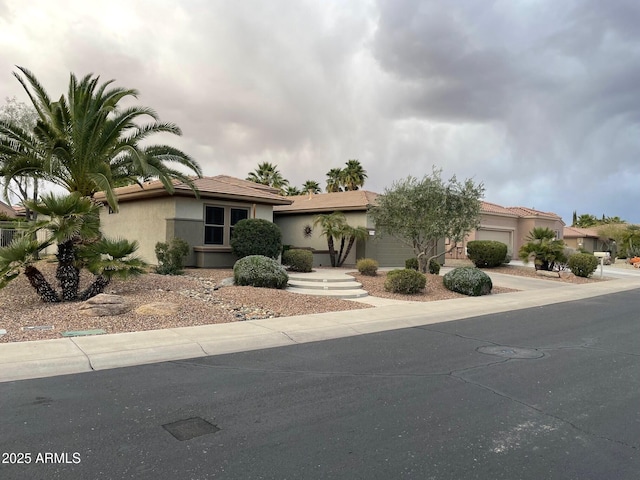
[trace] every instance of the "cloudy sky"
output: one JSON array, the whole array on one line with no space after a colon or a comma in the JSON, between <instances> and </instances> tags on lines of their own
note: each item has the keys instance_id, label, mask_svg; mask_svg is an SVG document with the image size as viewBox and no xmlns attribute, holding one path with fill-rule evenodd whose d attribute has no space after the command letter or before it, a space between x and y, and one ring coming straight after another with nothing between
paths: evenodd
<instances>
[{"instance_id":1,"label":"cloudy sky","mask_svg":"<svg viewBox=\"0 0 640 480\"><path fill-rule=\"evenodd\" d=\"M243 178L263 160L277 164L284 177L296 186L311 178L325 185L326 172L352 159L360 160L369 176L364 188L381 193L396 180L430 173L433 165L443 169L445 177L471 178L486 185L485 200L507 206L523 206L559 213L569 225L572 211L620 217L640 223L640 27L640 3L635 0L495 0L248 0L236 1L202 0L0 0L0 98L16 96L19 101L28 100L12 73L17 65L31 69L54 98L66 91L70 71L81 77L92 72L121 86L140 90L139 104L155 108L163 121L176 122L184 135L169 141L198 160L207 175L228 174Z\"/></svg>"}]
</instances>

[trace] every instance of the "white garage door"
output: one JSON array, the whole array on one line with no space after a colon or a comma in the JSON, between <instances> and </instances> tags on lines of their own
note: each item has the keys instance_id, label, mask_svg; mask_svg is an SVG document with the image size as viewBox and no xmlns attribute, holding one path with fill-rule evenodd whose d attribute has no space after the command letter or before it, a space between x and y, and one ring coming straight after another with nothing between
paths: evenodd
<instances>
[{"instance_id":1,"label":"white garage door","mask_svg":"<svg viewBox=\"0 0 640 480\"><path fill-rule=\"evenodd\" d=\"M489 240L498 241L503 243L507 245L508 252L513 253L512 234L510 231L505 231L485 229L479 229L476 236L478 240Z\"/></svg>"}]
</instances>

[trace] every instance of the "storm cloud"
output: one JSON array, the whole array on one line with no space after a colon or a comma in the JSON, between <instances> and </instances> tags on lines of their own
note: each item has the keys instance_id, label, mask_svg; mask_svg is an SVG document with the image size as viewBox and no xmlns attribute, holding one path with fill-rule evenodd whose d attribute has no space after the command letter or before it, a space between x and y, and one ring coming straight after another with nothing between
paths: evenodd
<instances>
[{"instance_id":1,"label":"storm cloud","mask_svg":"<svg viewBox=\"0 0 640 480\"><path fill-rule=\"evenodd\" d=\"M180 125L184 137L170 141L199 160L206 174L229 174L244 178L260 161L274 162L293 185L312 178L324 184L326 171L356 157L369 173L366 189L382 192L402 177L427 175L433 165L444 168L444 174L485 182L487 201L557 212L570 224L572 211L619 216L639 223L638 120L640 99L640 5L633 1L421 1L399 0L361 1L145 1L6 1L0 2L0 86L3 96L27 100L12 74L17 64L33 71L54 98L65 91L70 71L80 76L91 72L140 91L139 103L156 108L162 119Z\"/></svg>"}]
</instances>

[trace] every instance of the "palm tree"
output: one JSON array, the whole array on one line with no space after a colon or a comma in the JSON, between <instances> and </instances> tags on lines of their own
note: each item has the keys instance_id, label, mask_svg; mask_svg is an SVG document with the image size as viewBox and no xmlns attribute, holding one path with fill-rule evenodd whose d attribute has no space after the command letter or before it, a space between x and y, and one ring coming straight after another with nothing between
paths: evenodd
<instances>
[{"instance_id":1,"label":"palm tree","mask_svg":"<svg viewBox=\"0 0 640 480\"><path fill-rule=\"evenodd\" d=\"M302 194L303 193L301 190L294 186L287 186L284 191L285 196L297 196Z\"/></svg>"},{"instance_id":2,"label":"palm tree","mask_svg":"<svg viewBox=\"0 0 640 480\"><path fill-rule=\"evenodd\" d=\"M317 194L321 193L321 189L319 183L315 181L311 180L307 180L303 185L301 189L303 193L308 193Z\"/></svg>"},{"instance_id":3,"label":"palm tree","mask_svg":"<svg viewBox=\"0 0 640 480\"><path fill-rule=\"evenodd\" d=\"M174 192L174 181L186 183L196 190L191 177L170 165L176 165L201 177L202 173L199 165L185 153L168 145L150 145L145 142L152 135L162 133L182 135L176 124L159 122L156 112L150 108L133 106L120 109L121 100L138 97L137 90L111 87L112 80L99 85L99 77L90 74L80 79L71 73L67 95L54 102L32 72L18 66L21 74L13 73L25 90L37 113L37 123L32 135L10 122L0 124L1 155L14 159L12 168L3 170L6 179L27 175L36 175L63 187L68 191L89 197L103 190L111 209L117 210L117 202L113 190L114 186L136 183L156 178L160 180L167 191ZM142 123L147 118L151 118L151 123Z\"/></svg>"},{"instance_id":4,"label":"palm tree","mask_svg":"<svg viewBox=\"0 0 640 480\"><path fill-rule=\"evenodd\" d=\"M346 167L342 171L342 181L345 191L356 190L364 185L364 182L367 177L367 174L358 160L349 160L346 163Z\"/></svg>"},{"instance_id":5,"label":"palm tree","mask_svg":"<svg viewBox=\"0 0 640 480\"><path fill-rule=\"evenodd\" d=\"M528 242L521 247L519 251L519 256L525 264L533 257L535 270L546 270L550 271L554 270L556 263L562 263L567 261L564 251L565 245L563 241L556 239L555 233L551 229L544 227L535 227L529 234L526 239Z\"/></svg>"},{"instance_id":6,"label":"palm tree","mask_svg":"<svg viewBox=\"0 0 640 480\"><path fill-rule=\"evenodd\" d=\"M342 212L337 211L330 214L319 214L314 220L314 227L319 225L321 229L321 235L326 237L327 241L330 259L332 267L338 267L342 266L350 252L356 240L364 240L369 232L363 227L353 227L348 225L346 217ZM340 248L337 252L335 248L336 241L340 241Z\"/></svg>"},{"instance_id":7,"label":"palm tree","mask_svg":"<svg viewBox=\"0 0 640 480\"><path fill-rule=\"evenodd\" d=\"M338 192L342 191L342 170L339 168L332 168L326 173L327 178L327 182L326 191L330 193L334 192Z\"/></svg>"},{"instance_id":8,"label":"palm tree","mask_svg":"<svg viewBox=\"0 0 640 480\"><path fill-rule=\"evenodd\" d=\"M100 236L99 225L99 206L90 199L76 192L67 196L45 195L39 203L29 201L29 207L47 219L36 222L26 234L16 239L7 247L0 249L0 289L23 270L29 281L44 302L53 302L83 300L102 292L114 276L124 277L143 273L144 262L131 256L137 248L137 244L122 240L113 241ZM35 265L39 252L56 243L58 263L56 277L61 288L60 295L53 287ZM80 268L86 268L95 275L95 280L85 291L79 292ZM38 231L46 232L46 239L41 242L34 240Z\"/></svg>"},{"instance_id":9,"label":"palm tree","mask_svg":"<svg viewBox=\"0 0 640 480\"><path fill-rule=\"evenodd\" d=\"M249 173L246 179L247 180L257 183L270 186L279 190L284 194L286 188L289 184L288 180L284 179L284 178L277 168L277 165L274 165L269 162L265 162L258 164L258 167L254 171Z\"/></svg>"}]
</instances>

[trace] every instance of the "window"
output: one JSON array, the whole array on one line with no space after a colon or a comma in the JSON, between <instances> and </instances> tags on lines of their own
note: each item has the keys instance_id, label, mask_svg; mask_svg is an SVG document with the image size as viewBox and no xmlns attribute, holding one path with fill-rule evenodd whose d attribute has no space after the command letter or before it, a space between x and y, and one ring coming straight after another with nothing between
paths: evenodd
<instances>
[{"instance_id":1,"label":"window","mask_svg":"<svg viewBox=\"0 0 640 480\"><path fill-rule=\"evenodd\" d=\"M240 221L248 218L248 209L230 208L230 216L231 220L230 225L231 225L230 230L230 238L232 238L234 228L233 227Z\"/></svg>"},{"instance_id":2,"label":"window","mask_svg":"<svg viewBox=\"0 0 640 480\"><path fill-rule=\"evenodd\" d=\"M234 225L240 221L249 217L249 210L244 208L217 206L211 206L207 205L205 208L205 236L204 241L205 245L228 245L232 234Z\"/></svg>"},{"instance_id":3,"label":"window","mask_svg":"<svg viewBox=\"0 0 640 480\"><path fill-rule=\"evenodd\" d=\"M205 209L205 236L204 243L214 245L224 245L224 207L206 206Z\"/></svg>"}]
</instances>

